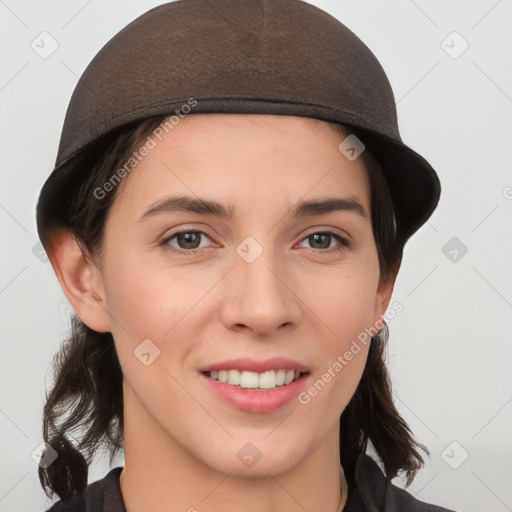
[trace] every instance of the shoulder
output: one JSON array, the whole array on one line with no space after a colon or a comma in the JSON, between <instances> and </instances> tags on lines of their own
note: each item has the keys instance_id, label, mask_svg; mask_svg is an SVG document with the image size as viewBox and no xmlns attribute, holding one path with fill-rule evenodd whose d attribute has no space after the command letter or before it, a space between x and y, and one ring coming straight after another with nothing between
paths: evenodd
<instances>
[{"instance_id":1,"label":"shoulder","mask_svg":"<svg viewBox=\"0 0 512 512\"><path fill-rule=\"evenodd\" d=\"M97 512L125 512L119 482L119 477L123 467L117 467L112 469L105 477L90 484L86 488L83 494L74 497L70 500L66 501L59 501L53 504L46 512L88 512L92 511Z\"/></svg>"},{"instance_id":2,"label":"shoulder","mask_svg":"<svg viewBox=\"0 0 512 512\"><path fill-rule=\"evenodd\" d=\"M421 501L417 499L405 490L398 487L390 482L372 457L363 452L359 457L356 465L355 484L349 494L347 505L345 509L346 512L399 512L403 511L412 512L455 512L446 508Z\"/></svg>"}]
</instances>

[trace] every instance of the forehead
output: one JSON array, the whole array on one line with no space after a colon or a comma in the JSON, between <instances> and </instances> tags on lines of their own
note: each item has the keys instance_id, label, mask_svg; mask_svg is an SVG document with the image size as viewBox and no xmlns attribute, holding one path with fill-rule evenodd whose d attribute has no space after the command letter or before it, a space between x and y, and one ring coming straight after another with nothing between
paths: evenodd
<instances>
[{"instance_id":1,"label":"forehead","mask_svg":"<svg viewBox=\"0 0 512 512\"><path fill-rule=\"evenodd\" d=\"M159 138L149 135L154 142L151 149L122 182L114 206L118 208L124 206L132 211L138 210L168 193L186 193L200 197L224 197L232 203L256 203L255 199L272 200L272 204L284 203L289 207L301 197L327 195L354 196L369 209L369 182L366 167L362 157L350 162L337 147L346 136L337 126L324 121L304 117L252 114L194 114L185 117L162 133ZM149 141L146 136L141 138L141 145Z\"/></svg>"}]
</instances>

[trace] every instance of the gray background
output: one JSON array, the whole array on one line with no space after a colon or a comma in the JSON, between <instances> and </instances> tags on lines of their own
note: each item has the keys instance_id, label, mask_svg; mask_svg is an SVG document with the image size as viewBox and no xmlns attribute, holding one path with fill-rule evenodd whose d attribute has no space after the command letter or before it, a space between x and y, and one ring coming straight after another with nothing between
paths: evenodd
<instances>
[{"instance_id":1,"label":"gray background","mask_svg":"<svg viewBox=\"0 0 512 512\"><path fill-rule=\"evenodd\" d=\"M385 68L395 92L402 139L430 161L439 174L443 189L440 205L430 220L409 242L393 297L404 309L390 324L389 363L397 405L417 438L431 450L430 459L407 490L420 499L467 512L500 512L512 509L512 402L511 341L512 295L512 171L512 72L512 1L311 0L343 22L369 46ZM51 378L51 360L68 328L70 310L51 268L36 250L35 205L39 190L53 166L65 111L79 76L97 51L120 29L148 9L166 2L157 1L83 0L53 1L0 0L0 152L1 158L0 221L1 233L0 302L1 350L0 367L0 512L45 510L50 504L39 484L36 464L30 456L41 442L41 414L47 386ZM90 482L102 477L109 469L107 457L98 457L90 470ZM53 55L40 55L57 44ZM124 464L121 456L113 465Z\"/></svg>"}]
</instances>

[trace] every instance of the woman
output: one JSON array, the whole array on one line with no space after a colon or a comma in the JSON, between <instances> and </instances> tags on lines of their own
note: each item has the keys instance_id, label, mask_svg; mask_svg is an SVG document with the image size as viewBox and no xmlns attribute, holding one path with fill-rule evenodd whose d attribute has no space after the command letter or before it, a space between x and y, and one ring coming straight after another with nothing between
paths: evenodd
<instances>
[{"instance_id":1,"label":"woman","mask_svg":"<svg viewBox=\"0 0 512 512\"><path fill-rule=\"evenodd\" d=\"M378 510L447 510L421 502L389 482L400 472L406 473L408 485L423 462L418 445L393 403L383 352L387 337L385 321L405 242L429 218L439 199L439 181L430 164L400 141L393 94L382 68L366 46L343 25L320 10L297 0L278 1L183 0L155 8L128 25L99 52L82 76L69 105L55 168L42 190L37 212L39 234L62 288L75 312L72 333L57 361L57 377L44 410L44 440L49 444L39 469L42 485L61 499L49 510L249 510L369 511ZM101 442L114 452L124 448L125 464L87 487L87 467ZM371 441L384 470L364 452ZM83 427L83 436L73 436L77 426Z\"/></svg>"}]
</instances>

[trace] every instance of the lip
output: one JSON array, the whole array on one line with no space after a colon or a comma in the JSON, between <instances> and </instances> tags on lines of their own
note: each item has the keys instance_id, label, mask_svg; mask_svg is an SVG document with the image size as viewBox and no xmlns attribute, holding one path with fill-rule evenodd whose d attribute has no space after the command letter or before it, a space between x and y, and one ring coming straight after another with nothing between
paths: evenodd
<instances>
[{"instance_id":1,"label":"lip","mask_svg":"<svg viewBox=\"0 0 512 512\"><path fill-rule=\"evenodd\" d=\"M298 371L305 373L310 370L303 364L291 359L283 357L276 357L264 361L260 361L244 358L228 360L206 366L198 370L201 372L206 372L236 369L240 371L250 371L258 373L262 373L273 370L284 369Z\"/></svg>"},{"instance_id":2,"label":"lip","mask_svg":"<svg viewBox=\"0 0 512 512\"><path fill-rule=\"evenodd\" d=\"M212 392L224 401L240 410L255 413L270 413L277 410L285 405L295 398L305 386L310 374L306 373L297 380L287 385L279 386L273 389L262 391L241 388L214 380L204 373L200 373L200 376Z\"/></svg>"}]
</instances>

